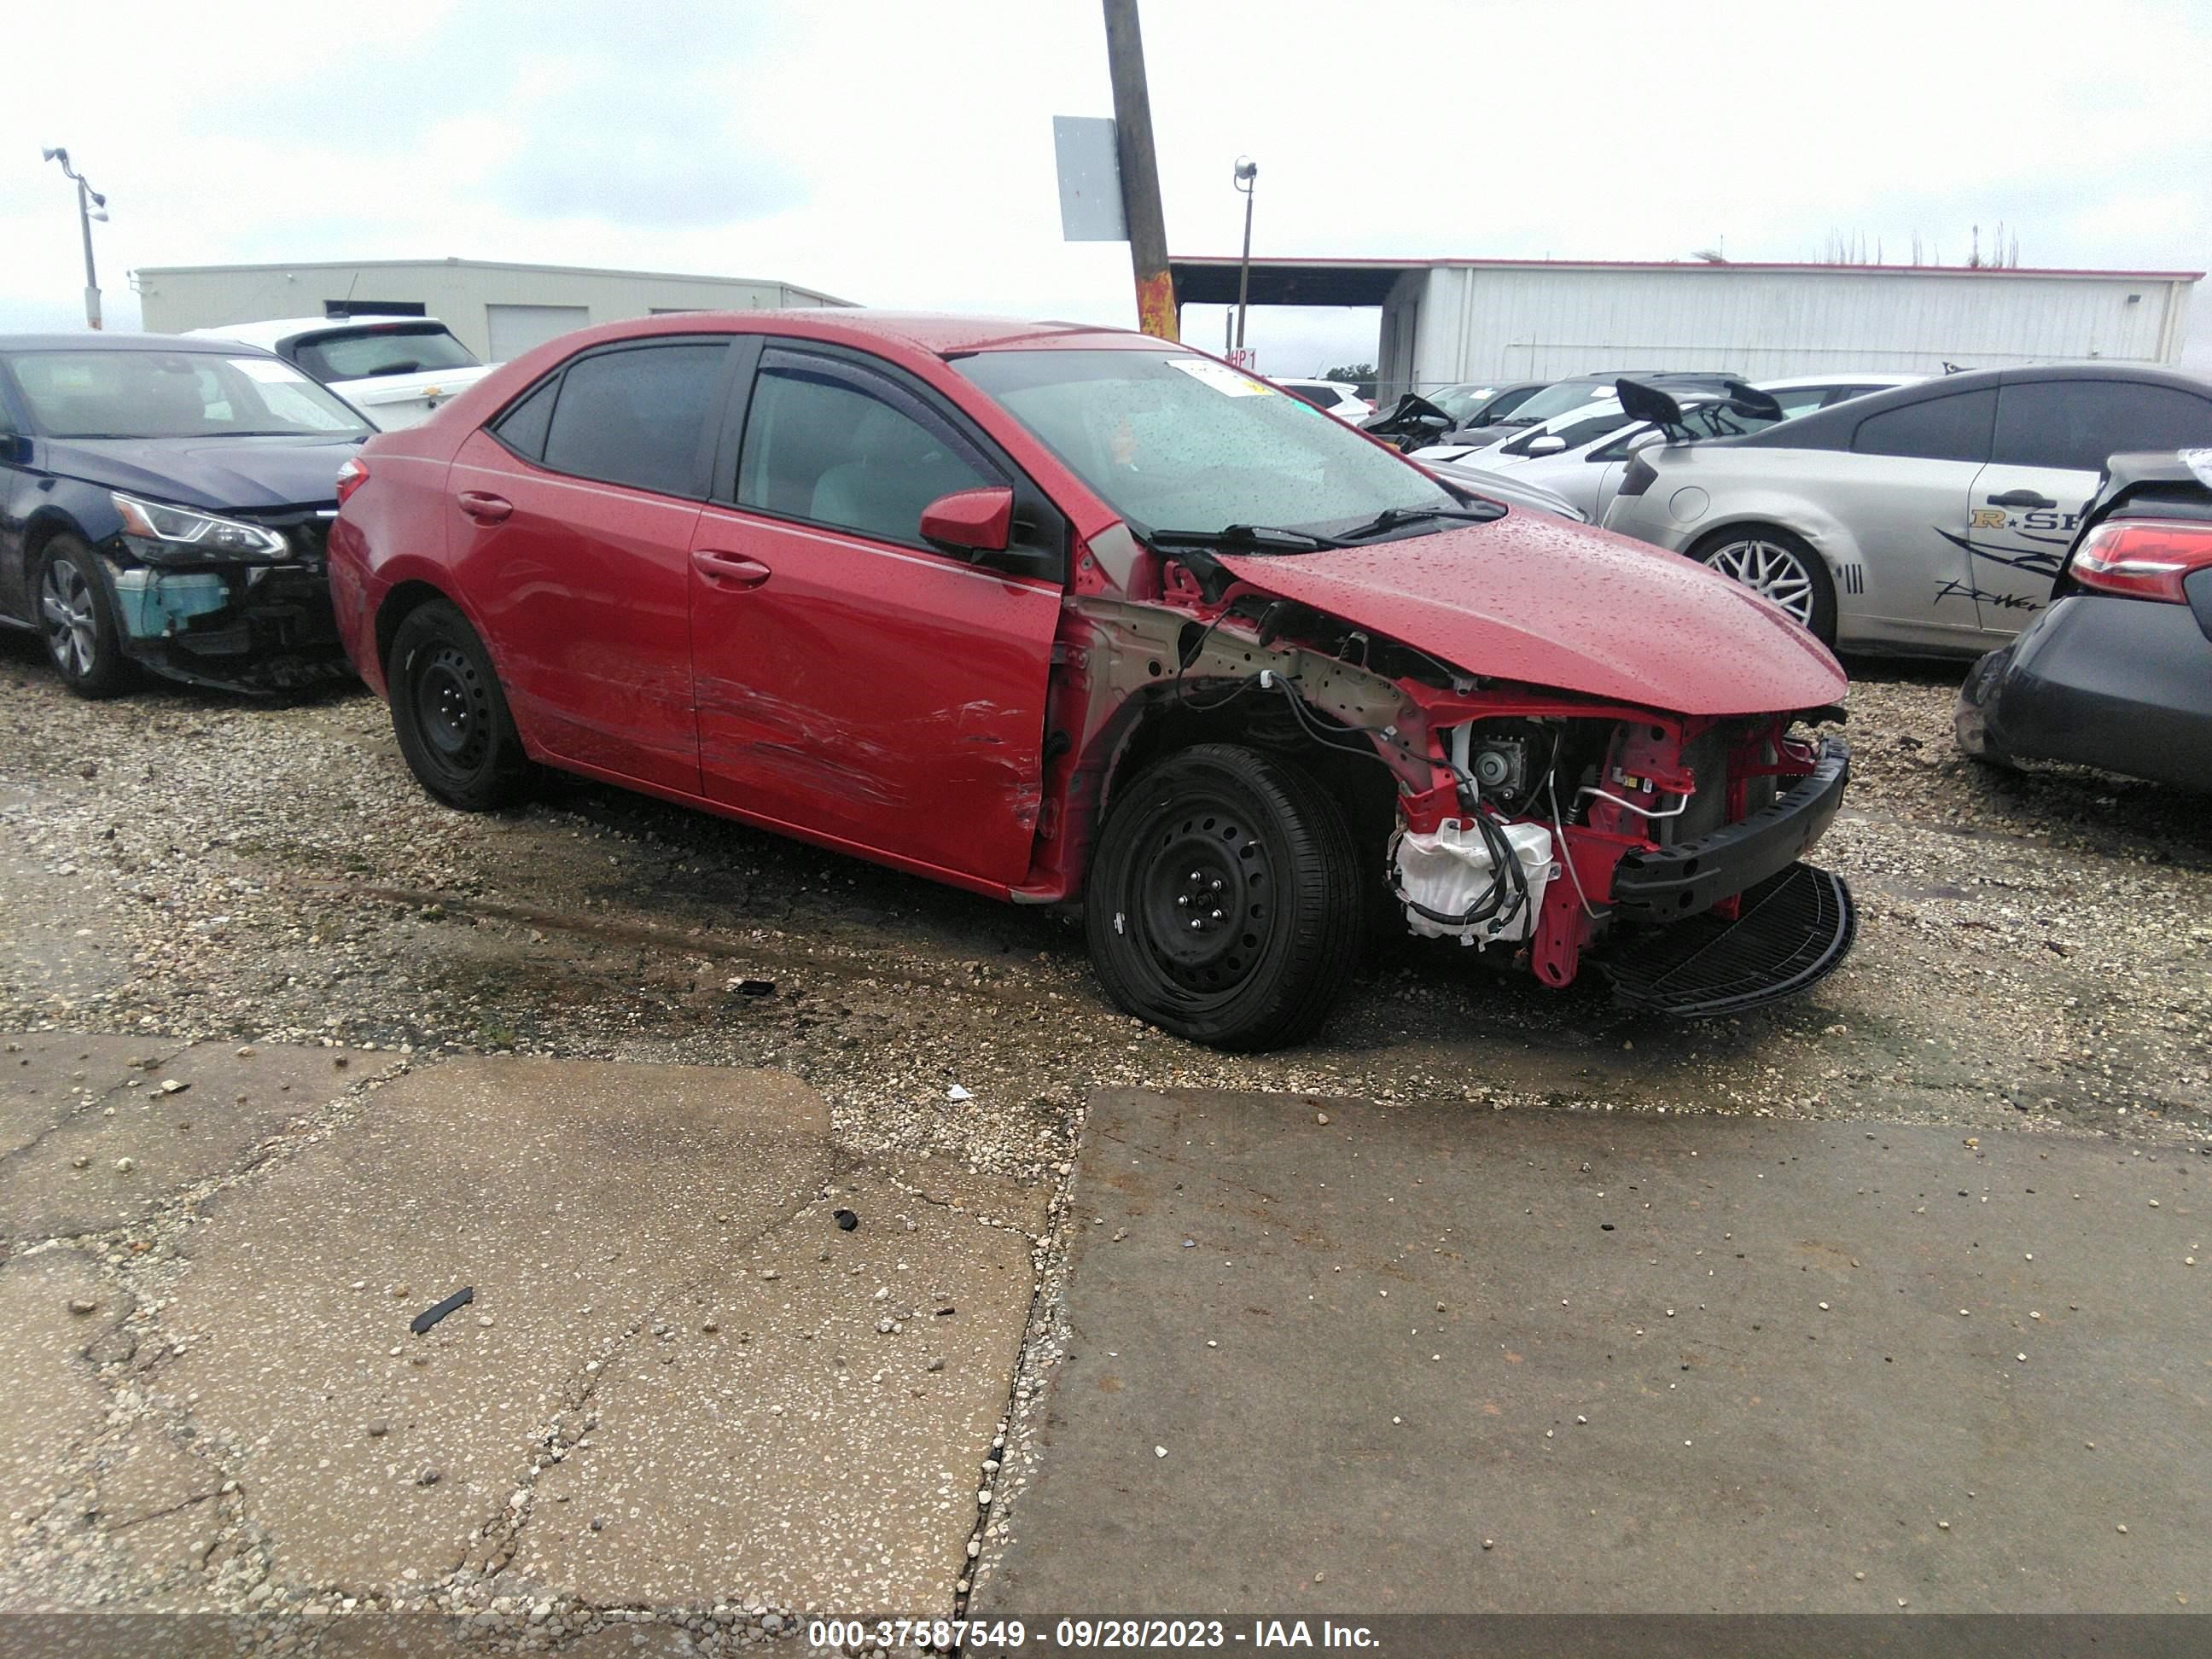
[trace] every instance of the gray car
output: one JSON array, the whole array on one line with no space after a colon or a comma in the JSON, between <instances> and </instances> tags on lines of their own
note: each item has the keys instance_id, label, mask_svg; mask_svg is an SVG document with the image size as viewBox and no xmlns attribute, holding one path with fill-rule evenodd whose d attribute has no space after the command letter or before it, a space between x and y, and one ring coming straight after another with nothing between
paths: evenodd
<instances>
[{"instance_id":1,"label":"gray car","mask_svg":"<svg viewBox=\"0 0 2212 1659\"><path fill-rule=\"evenodd\" d=\"M2108 456L2115 452L2183 449L2212 444L2212 383L2160 369L2097 362L1971 372L1856 398L1741 437L1645 448L1633 459L1604 520L1606 527L1692 556L1761 592L1832 646L1978 656L2017 633L2050 599L2053 580Z\"/></svg>"}]
</instances>

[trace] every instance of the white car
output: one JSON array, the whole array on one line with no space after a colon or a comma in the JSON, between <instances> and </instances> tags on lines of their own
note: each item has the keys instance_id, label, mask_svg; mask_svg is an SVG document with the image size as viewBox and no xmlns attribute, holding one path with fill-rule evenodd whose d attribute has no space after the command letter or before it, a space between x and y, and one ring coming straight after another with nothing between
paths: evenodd
<instances>
[{"instance_id":1,"label":"white car","mask_svg":"<svg viewBox=\"0 0 2212 1659\"><path fill-rule=\"evenodd\" d=\"M1591 523L1601 522L1621 484L1632 454L1663 439L1656 426L1628 415L1616 398L1590 402L1480 449L1464 450L1443 447L1415 452L1415 459L1446 462L1511 476L1564 496ZM1831 374L1768 380L1753 387L1771 397L1785 419L1870 392L1915 383L1920 375ZM1775 424L1772 416L1752 412L1715 392L1683 392L1676 398L1689 421L1692 439L1733 436Z\"/></svg>"},{"instance_id":2,"label":"white car","mask_svg":"<svg viewBox=\"0 0 2212 1659\"><path fill-rule=\"evenodd\" d=\"M1314 379L1272 379L1271 383L1304 402L1357 426L1374 414L1374 405L1359 396L1357 388L1348 384Z\"/></svg>"},{"instance_id":3,"label":"white car","mask_svg":"<svg viewBox=\"0 0 2212 1659\"><path fill-rule=\"evenodd\" d=\"M410 426L499 365L484 365L439 320L427 317L360 316L247 322L191 331L192 334L240 340L274 352L343 397L381 429Z\"/></svg>"}]
</instances>

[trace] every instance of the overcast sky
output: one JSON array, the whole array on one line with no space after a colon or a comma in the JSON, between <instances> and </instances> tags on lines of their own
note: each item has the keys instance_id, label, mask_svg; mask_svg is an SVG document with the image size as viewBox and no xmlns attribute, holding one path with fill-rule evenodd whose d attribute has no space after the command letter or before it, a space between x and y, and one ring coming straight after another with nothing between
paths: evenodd
<instances>
[{"instance_id":1,"label":"overcast sky","mask_svg":"<svg viewBox=\"0 0 2212 1659\"><path fill-rule=\"evenodd\" d=\"M112 202L112 222L94 228L111 327L138 325L125 272L140 265L454 256L781 278L869 303L1134 323L1126 247L1060 240L1050 117L1111 112L1097 0L421 0L338 10L299 3L123 2L17 8L9 23L9 93L0 103L0 330L81 324L82 263L72 191L39 148L63 143ZM1179 253L1235 253L1242 224L1230 168L1241 153L1259 161L1255 254L1672 258L1719 244L1736 260L1817 258L1831 233L1857 235L1899 262L1913 237L1952 264L2002 222L2027 265L2203 269L2212 254L2212 5L2192 4L1638 3L1146 0L1144 25L1170 246ZM1375 355L1376 313L1260 312L1250 325L1263 369L1290 374ZM2212 373L2212 295L2198 294L2189 360ZM1190 307L1193 340L1218 348L1222 312Z\"/></svg>"}]
</instances>

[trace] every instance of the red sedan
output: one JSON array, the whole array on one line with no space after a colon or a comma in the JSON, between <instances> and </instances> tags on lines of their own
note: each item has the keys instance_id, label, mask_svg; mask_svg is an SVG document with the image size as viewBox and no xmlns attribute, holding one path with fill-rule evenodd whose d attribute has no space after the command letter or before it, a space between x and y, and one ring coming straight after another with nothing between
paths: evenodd
<instances>
[{"instance_id":1,"label":"red sedan","mask_svg":"<svg viewBox=\"0 0 2212 1659\"><path fill-rule=\"evenodd\" d=\"M1687 1015L1734 1011L1802 989L1849 947L1853 911L1841 881L1800 861L1837 812L1848 769L1843 745L1811 730L1836 714L1844 677L1828 653L1774 606L1683 558L1447 486L1363 434L1213 358L1145 336L1066 325L817 310L655 318L571 333L504 366L416 426L374 437L343 476L329 565L339 625L358 671L388 699L401 751L428 792L464 811L513 802L541 763L641 790L1019 903L1081 904L1100 981L1117 1005L1185 1037L1245 1049L1297 1041L1322 1024L1376 919L1458 943L1565 987L1589 954L1628 1000Z\"/></svg>"}]
</instances>

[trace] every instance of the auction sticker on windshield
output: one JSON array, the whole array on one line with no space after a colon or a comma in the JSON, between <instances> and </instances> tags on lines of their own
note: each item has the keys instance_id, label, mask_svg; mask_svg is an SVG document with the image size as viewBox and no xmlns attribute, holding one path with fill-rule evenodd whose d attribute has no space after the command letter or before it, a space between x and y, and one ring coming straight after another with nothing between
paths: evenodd
<instances>
[{"instance_id":1,"label":"auction sticker on windshield","mask_svg":"<svg viewBox=\"0 0 2212 1659\"><path fill-rule=\"evenodd\" d=\"M1194 357L1174 356L1167 360L1173 368L1228 396L1243 397L1273 395L1275 389L1249 378L1226 366L1206 359Z\"/></svg>"}]
</instances>

